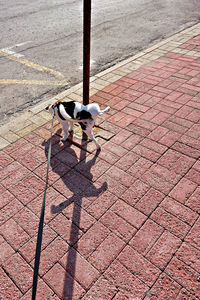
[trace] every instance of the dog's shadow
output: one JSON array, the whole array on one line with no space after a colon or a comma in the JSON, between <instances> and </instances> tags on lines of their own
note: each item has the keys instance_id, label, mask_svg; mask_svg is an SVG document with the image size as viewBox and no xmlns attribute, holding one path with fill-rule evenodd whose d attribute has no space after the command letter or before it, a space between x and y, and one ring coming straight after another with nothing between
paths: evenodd
<instances>
[{"instance_id":1,"label":"dog's shadow","mask_svg":"<svg viewBox=\"0 0 200 300\"><path fill-rule=\"evenodd\" d=\"M66 271L63 288L62 299L66 299L70 300L73 299L73 295L75 275L77 251L77 243L79 236L79 231L81 228L80 222L81 218L81 212L84 199L91 197L97 197L107 190L107 183L105 182L100 186L98 187L92 182L93 176L91 172L91 168L95 163L100 151L96 151L92 159L86 162L87 152L87 144L85 144L85 138L84 136L80 144L85 147L79 151L79 158L71 146L73 145L73 141L72 136L64 143L58 141L60 131L58 131L52 138L53 143L52 146L52 158L50 164L53 172L57 173L64 183L64 188L68 189L71 196L64 201L57 205L52 204L51 209L51 214L58 214L68 207L69 205L73 205L73 211L71 220L72 222L70 233L70 237L68 242L69 246L66 265ZM68 165L67 159L62 160L62 166L60 169L58 164L54 164L55 161L58 161L63 158L60 155L68 155L73 158L71 162L73 166ZM49 145L50 140L46 140L43 144L45 151L47 157ZM81 162L81 170L84 170L84 175L76 171L76 166ZM63 175L63 164L65 164L68 171ZM56 188L56 183L52 185Z\"/></svg>"}]
</instances>

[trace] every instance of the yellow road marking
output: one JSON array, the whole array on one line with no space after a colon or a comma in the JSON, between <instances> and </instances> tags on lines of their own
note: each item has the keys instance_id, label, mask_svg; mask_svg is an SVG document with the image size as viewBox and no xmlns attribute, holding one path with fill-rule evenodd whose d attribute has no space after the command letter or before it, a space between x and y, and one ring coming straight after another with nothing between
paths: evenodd
<instances>
[{"instance_id":1,"label":"yellow road marking","mask_svg":"<svg viewBox=\"0 0 200 300\"><path fill-rule=\"evenodd\" d=\"M27 66L42 72L45 72L55 76L56 78L60 78L61 79L65 78L63 74L59 72L49 68L41 66L38 64L32 62L26 59L20 58L8 53L3 51L4 50L0 50L0 55L2 55L8 58L9 59L16 61Z\"/></svg>"},{"instance_id":2,"label":"yellow road marking","mask_svg":"<svg viewBox=\"0 0 200 300\"><path fill-rule=\"evenodd\" d=\"M0 84L20 84L37 85L66 85L68 84L67 81L47 81L31 80L25 80L9 79L0 79Z\"/></svg>"}]
</instances>

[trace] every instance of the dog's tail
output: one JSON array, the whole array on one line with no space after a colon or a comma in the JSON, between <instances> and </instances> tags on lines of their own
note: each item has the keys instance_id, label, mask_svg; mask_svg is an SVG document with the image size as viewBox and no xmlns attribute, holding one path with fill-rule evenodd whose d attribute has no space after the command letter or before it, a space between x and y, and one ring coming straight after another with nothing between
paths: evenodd
<instances>
[{"instance_id":1,"label":"dog's tail","mask_svg":"<svg viewBox=\"0 0 200 300\"><path fill-rule=\"evenodd\" d=\"M98 114L101 115L110 110L110 107L108 105L104 110L100 110Z\"/></svg>"}]
</instances>

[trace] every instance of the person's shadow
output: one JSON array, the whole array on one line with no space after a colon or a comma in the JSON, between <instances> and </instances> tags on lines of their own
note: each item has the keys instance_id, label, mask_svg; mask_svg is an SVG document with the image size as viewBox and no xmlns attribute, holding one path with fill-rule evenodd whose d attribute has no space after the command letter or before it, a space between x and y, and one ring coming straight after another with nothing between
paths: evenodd
<instances>
[{"instance_id":1,"label":"person's shadow","mask_svg":"<svg viewBox=\"0 0 200 300\"><path fill-rule=\"evenodd\" d=\"M95 163L100 151L98 150L90 161L86 162L87 151L87 145L85 142L85 136L82 137L80 155L80 157L77 156L74 150L69 147L73 144L73 140L72 136L64 143L58 143L58 136L60 131L56 131L58 132L52 138L53 142L52 147L52 158L58 160L61 158L61 151L65 149L66 150L65 155L68 153L74 157L73 165L76 166L80 161L81 165L81 170L85 169L84 170L84 176L76 171L72 166L69 172L73 177L74 173L77 180L77 174L80 174L80 179L86 178L82 184L81 180L78 180L78 183L72 180L70 181L68 176L64 175L63 177L63 167L59 169L59 164L55 167L53 163L50 164L53 172L56 172L63 181L66 187L70 192L73 195L65 201L56 206L52 203L51 210L52 214L58 214L68 207L70 205L74 205L72 217L72 223L70 231L69 246L65 270L66 270L62 294L62 300L72 300L73 298L74 285L76 264L77 254L77 242L79 237L80 221L83 198L96 197L107 190L107 184L105 181L98 189L92 181L93 176L91 172L91 168ZM50 139L43 143L46 155L48 155L48 151ZM70 169L66 159L66 169ZM55 146L56 151L53 150Z\"/></svg>"}]
</instances>

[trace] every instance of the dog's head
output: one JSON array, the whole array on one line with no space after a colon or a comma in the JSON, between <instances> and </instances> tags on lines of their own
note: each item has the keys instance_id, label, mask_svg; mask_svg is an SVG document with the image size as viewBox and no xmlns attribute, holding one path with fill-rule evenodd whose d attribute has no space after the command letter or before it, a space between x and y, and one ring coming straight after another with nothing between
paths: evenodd
<instances>
[{"instance_id":1,"label":"dog's head","mask_svg":"<svg viewBox=\"0 0 200 300\"><path fill-rule=\"evenodd\" d=\"M61 104L61 101L58 101L53 104L49 104L46 108L46 110L48 110L53 116L55 113L55 109L60 102Z\"/></svg>"}]
</instances>

